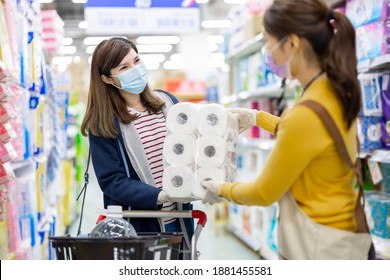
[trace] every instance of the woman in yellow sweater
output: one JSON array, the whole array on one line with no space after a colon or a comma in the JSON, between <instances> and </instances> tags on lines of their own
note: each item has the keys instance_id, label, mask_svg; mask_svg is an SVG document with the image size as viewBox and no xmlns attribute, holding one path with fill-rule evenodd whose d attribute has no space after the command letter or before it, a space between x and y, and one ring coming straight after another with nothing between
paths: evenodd
<instances>
[{"instance_id":1,"label":"woman in yellow sweater","mask_svg":"<svg viewBox=\"0 0 390 280\"><path fill-rule=\"evenodd\" d=\"M314 111L307 107L297 105L279 117L249 109L231 109L238 114L242 131L254 125L261 127L276 135L276 144L271 152L263 170L254 182L219 183L211 181L202 183L207 190L203 203L215 203L222 197L239 204L267 206L279 201L281 209L289 196L289 205L297 205L294 213L281 213L279 227L288 219L286 223L294 223L298 221L297 216L306 216L304 227L309 223L326 230L330 228L353 234L357 227L354 215L356 200L356 193L354 188L356 181L354 173L345 163L321 119ZM340 132L347 148L350 157L355 161L357 155L356 120L361 104L361 93L357 75L357 63L355 45L355 32L346 15L330 10L322 0L275 0L264 16L266 59L271 70L281 77L297 79L304 90L300 102L311 100L318 102L328 111ZM369 236L358 250L364 252L359 256L346 252L355 244L330 246L324 249L341 251L323 254L315 249L299 255L290 252L300 243L292 237L280 236L287 233L279 232L279 249L282 258L347 258L367 258L371 240ZM315 229L315 235L312 246L319 247L319 243L327 244L326 238ZM307 246L305 238L301 247ZM306 228L301 228L301 233L305 232ZM294 242L298 244L287 244Z\"/></svg>"}]
</instances>

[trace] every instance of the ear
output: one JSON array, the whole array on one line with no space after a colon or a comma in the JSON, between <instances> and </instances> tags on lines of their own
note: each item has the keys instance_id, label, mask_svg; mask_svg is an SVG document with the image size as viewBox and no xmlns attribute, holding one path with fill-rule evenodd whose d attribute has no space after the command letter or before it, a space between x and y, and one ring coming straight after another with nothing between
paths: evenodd
<instances>
[{"instance_id":1,"label":"ear","mask_svg":"<svg viewBox=\"0 0 390 280\"><path fill-rule=\"evenodd\" d=\"M101 76L100 76L103 82L107 84L112 84L110 85L114 84L114 83L110 77L106 77L108 76L102 74Z\"/></svg>"},{"instance_id":2,"label":"ear","mask_svg":"<svg viewBox=\"0 0 390 280\"><path fill-rule=\"evenodd\" d=\"M291 47L295 49L299 49L299 48L301 45L301 38L295 34L291 34L290 36L289 34L289 39Z\"/></svg>"}]
</instances>

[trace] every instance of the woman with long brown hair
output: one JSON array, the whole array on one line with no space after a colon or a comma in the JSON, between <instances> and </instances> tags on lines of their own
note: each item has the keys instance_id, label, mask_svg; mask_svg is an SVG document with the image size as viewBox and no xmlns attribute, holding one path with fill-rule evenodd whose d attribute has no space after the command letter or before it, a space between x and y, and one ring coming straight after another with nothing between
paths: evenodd
<instances>
[{"instance_id":1,"label":"woman with long brown hair","mask_svg":"<svg viewBox=\"0 0 390 280\"><path fill-rule=\"evenodd\" d=\"M267 64L274 73L284 78L297 79L303 88L303 94L298 104L285 112L280 119L265 112L246 109L232 109L239 117L241 131L256 124L276 135L276 143L268 158L264 168L255 181L244 183L229 183L217 184L211 181L202 183L207 190L204 203L213 203L220 200L221 196L238 204L267 206L279 201L280 212L278 234L279 257L287 259L367 259L372 241L367 229L367 224L358 224L355 210L364 216L355 188L356 180L354 163L357 157L356 119L361 107L361 93L357 75L357 63L354 28L345 15L330 9L323 0L275 0L264 15L264 33Z\"/></svg>"},{"instance_id":2,"label":"woman with long brown hair","mask_svg":"<svg viewBox=\"0 0 390 280\"><path fill-rule=\"evenodd\" d=\"M87 109L81 127L82 134L89 137L91 158L98 182L103 193L104 205L105 209L108 205L121 205L122 209L143 210L191 210L192 206L188 200L174 200L167 195L162 187L163 163L162 150L166 132L165 116L170 107L179 101L171 94L161 91L152 91L148 86L148 71L138 54L137 46L129 40L119 37L113 37L100 43L95 49L92 57L90 86L88 98ZM183 232L184 238L184 250L190 248L190 242L194 228L193 219L159 219L149 218L143 219L135 218L130 220L137 232Z\"/></svg>"}]
</instances>

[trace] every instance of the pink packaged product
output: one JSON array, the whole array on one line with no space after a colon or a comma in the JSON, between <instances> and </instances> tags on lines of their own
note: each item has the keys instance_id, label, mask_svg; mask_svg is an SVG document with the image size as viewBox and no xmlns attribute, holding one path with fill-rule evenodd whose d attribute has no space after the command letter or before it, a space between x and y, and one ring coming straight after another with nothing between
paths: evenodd
<instances>
[{"instance_id":1,"label":"pink packaged product","mask_svg":"<svg viewBox=\"0 0 390 280\"><path fill-rule=\"evenodd\" d=\"M346 4L346 14L349 19L354 27L357 27L365 25L375 21L382 21L387 19L390 15L390 0L348 0Z\"/></svg>"},{"instance_id":2,"label":"pink packaged product","mask_svg":"<svg viewBox=\"0 0 390 280\"><path fill-rule=\"evenodd\" d=\"M9 198L7 201L7 216L9 243L9 251L14 253L20 249L21 245L21 238L19 222L19 205L21 205L21 201L20 194L16 185L16 180L12 180L6 183L8 196Z\"/></svg>"},{"instance_id":3,"label":"pink packaged product","mask_svg":"<svg viewBox=\"0 0 390 280\"><path fill-rule=\"evenodd\" d=\"M260 128L257 126L253 126L251 130L252 130L252 137L255 138L260 138ZM252 105L252 109L259 110L259 103L257 101L253 101L255 102L252 102L251 107Z\"/></svg>"},{"instance_id":4,"label":"pink packaged product","mask_svg":"<svg viewBox=\"0 0 390 280\"><path fill-rule=\"evenodd\" d=\"M389 53L390 49L389 31L388 22L386 21L378 21L356 28L356 40L357 56L359 61L373 58Z\"/></svg>"},{"instance_id":5,"label":"pink packaged product","mask_svg":"<svg viewBox=\"0 0 390 280\"><path fill-rule=\"evenodd\" d=\"M2 123L6 122L10 119L15 117L16 115L16 113L9 104L5 103L0 103L0 122Z\"/></svg>"},{"instance_id":6,"label":"pink packaged product","mask_svg":"<svg viewBox=\"0 0 390 280\"><path fill-rule=\"evenodd\" d=\"M5 163L13 160L16 159L17 155L17 154L11 142L6 143L2 143L0 140L0 159L1 163Z\"/></svg>"},{"instance_id":7,"label":"pink packaged product","mask_svg":"<svg viewBox=\"0 0 390 280\"><path fill-rule=\"evenodd\" d=\"M13 171L9 163L4 163L6 164L0 164L0 184L3 184L16 178Z\"/></svg>"},{"instance_id":8,"label":"pink packaged product","mask_svg":"<svg viewBox=\"0 0 390 280\"><path fill-rule=\"evenodd\" d=\"M5 143L15 138L16 138L17 135L16 134L10 123L0 123L0 140L4 143Z\"/></svg>"},{"instance_id":9,"label":"pink packaged product","mask_svg":"<svg viewBox=\"0 0 390 280\"><path fill-rule=\"evenodd\" d=\"M13 93L8 86L2 83L0 83L0 102L6 102L10 101L13 97Z\"/></svg>"},{"instance_id":10,"label":"pink packaged product","mask_svg":"<svg viewBox=\"0 0 390 280\"><path fill-rule=\"evenodd\" d=\"M0 82L6 82L11 80L11 76L10 72L6 69L5 65L0 60Z\"/></svg>"}]
</instances>

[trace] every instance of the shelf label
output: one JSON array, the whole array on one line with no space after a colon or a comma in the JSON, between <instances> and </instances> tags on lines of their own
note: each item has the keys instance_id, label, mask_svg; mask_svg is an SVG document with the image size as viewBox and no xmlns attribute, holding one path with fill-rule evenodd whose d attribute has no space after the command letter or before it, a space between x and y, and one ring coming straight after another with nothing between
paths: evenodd
<instances>
[{"instance_id":1,"label":"shelf label","mask_svg":"<svg viewBox=\"0 0 390 280\"><path fill-rule=\"evenodd\" d=\"M380 182L383 178L378 162L372 161L368 161L368 165L369 169L372 179L373 183L376 184Z\"/></svg>"}]
</instances>

